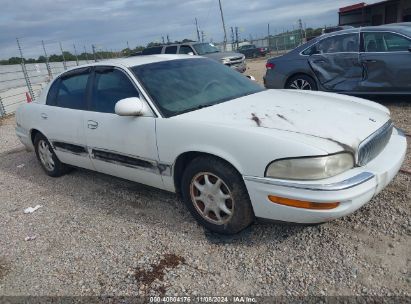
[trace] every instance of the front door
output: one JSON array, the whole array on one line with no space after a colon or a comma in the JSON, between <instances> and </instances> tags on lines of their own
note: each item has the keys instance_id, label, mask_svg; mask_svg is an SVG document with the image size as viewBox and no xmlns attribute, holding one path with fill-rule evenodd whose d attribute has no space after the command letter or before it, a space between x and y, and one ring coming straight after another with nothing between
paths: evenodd
<instances>
[{"instance_id":1,"label":"front door","mask_svg":"<svg viewBox=\"0 0 411 304\"><path fill-rule=\"evenodd\" d=\"M308 60L311 67L323 87L330 91L343 92L356 90L363 76L363 68L359 59L359 37L358 33L353 33L349 34L342 34L329 37L317 42L315 54L311 55Z\"/></svg>"},{"instance_id":2,"label":"front door","mask_svg":"<svg viewBox=\"0 0 411 304\"><path fill-rule=\"evenodd\" d=\"M94 71L92 92L90 101L89 110L84 116L85 131L87 144L91 159L97 171L131 180L152 186L162 188L162 182L161 175L158 168L158 157L155 130L155 118L153 114L140 117L133 116L129 117L119 116L114 112L115 105L119 100L130 97L140 97L138 92L127 73L120 69L108 66L96 67Z\"/></svg>"},{"instance_id":3,"label":"front door","mask_svg":"<svg viewBox=\"0 0 411 304\"><path fill-rule=\"evenodd\" d=\"M363 50L359 56L365 68L365 74L364 79L361 83L361 90L366 92L387 93L411 92L411 53L409 49L411 45L411 39L396 33L388 32L362 32Z\"/></svg>"}]
</instances>

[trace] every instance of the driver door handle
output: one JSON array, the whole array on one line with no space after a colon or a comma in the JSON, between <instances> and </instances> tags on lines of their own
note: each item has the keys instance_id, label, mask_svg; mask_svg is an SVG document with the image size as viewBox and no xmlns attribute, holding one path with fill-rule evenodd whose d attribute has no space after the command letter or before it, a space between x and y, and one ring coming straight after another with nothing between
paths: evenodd
<instances>
[{"instance_id":1,"label":"driver door handle","mask_svg":"<svg viewBox=\"0 0 411 304\"><path fill-rule=\"evenodd\" d=\"M89 129L97 129L98 125L98 122L92 120L88 120L87 125Z\"/></svg>"}]
</instances>

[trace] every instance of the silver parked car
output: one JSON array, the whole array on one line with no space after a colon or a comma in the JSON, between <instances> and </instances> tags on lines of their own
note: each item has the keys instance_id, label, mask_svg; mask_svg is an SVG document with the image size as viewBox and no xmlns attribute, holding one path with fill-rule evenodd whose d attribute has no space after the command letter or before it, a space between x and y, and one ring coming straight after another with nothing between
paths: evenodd
<instances>
[{"instance_id":1,"label":"silver parked car","mask_svg":"<svg viewBox=\"0 0 411 304\"><path fill-rule=\"evenodd\" d=\"M364 94L411 94L411 23L400 23L397 24L349 29L323 35L305 44L282 56L269 59L266 65L267 70L264 79L264 83L267 88L284 89L319 90L357 95Z\"/></svg>"},{"instance_id":2,"label":"silver parked car","mask_svg":"<svg viewBox=\"0 0 411 304\"><path fill-rule=\"evenodd\" d=\"M186 43L178 44L171 44L160 46L156 46L144 49L139 55L169 54L181 54L196 55L206 57L221 63L234 69L241 73L245 72L246 68L245 57L243 54L234 52L222 52L216 47L211 43L191 42Z\"/></svg>"}]
</instances>

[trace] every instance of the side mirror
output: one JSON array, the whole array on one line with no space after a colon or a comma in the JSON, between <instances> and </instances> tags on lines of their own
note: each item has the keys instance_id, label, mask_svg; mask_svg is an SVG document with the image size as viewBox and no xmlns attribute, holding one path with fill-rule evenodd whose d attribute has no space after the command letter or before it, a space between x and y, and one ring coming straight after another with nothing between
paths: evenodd
<instances>
[{"instance_id":1,"label":"side mirror","mask_svg":"<svg viewBox=\"0 0 411 304\"><path fill-rule=\"evenodd\" d=\"M253 81L256 81L255 77L254 77L251 75L246 75L246 77Z\"/></svg>"},{"instance_id":2,"label":"side mirror","mask_svg":"<svg viewBox=\"0 0 411 304\"><path fill-rule=\"evenodd\" d=\"M188 52L187 55L189 55L193 56L195 54L192 52Z\"/></svg>"},{"instance_id":3,"label":"side mirror","mask_svg":"<svg viewBox=\"0 0 411 304\"><path fill-rule=\"evenodd\" d=\"M141 116L144 114L145 110L145 104L137 97L132 97L128 98L122 99L115 104L115 113L120 116Z\"/></svg>"}]
</instances>

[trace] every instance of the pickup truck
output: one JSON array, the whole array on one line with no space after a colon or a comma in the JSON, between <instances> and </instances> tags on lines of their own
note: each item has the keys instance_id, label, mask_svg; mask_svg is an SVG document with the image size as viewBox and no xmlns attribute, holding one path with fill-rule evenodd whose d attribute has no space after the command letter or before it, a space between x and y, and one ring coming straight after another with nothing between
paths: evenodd
<instances>
[{"instance_id":1,"label":"pickup truck","mask_svg":"<svg viewBox=\"0 0 411 304\"><path fill-rule=\"evenodd\" d=\"M191 43L175 44L171 44L159 46L150 47L145 49L140 53L135 55L142 55L165 54L179 54L196 55L210 58L211 59L217 61L234 69L241 73L243 73L246 69L245 57L243 54L232 52L220 52L219 49L210 43L206 43L190 42Z\"/></svg>"}]
</instances>

